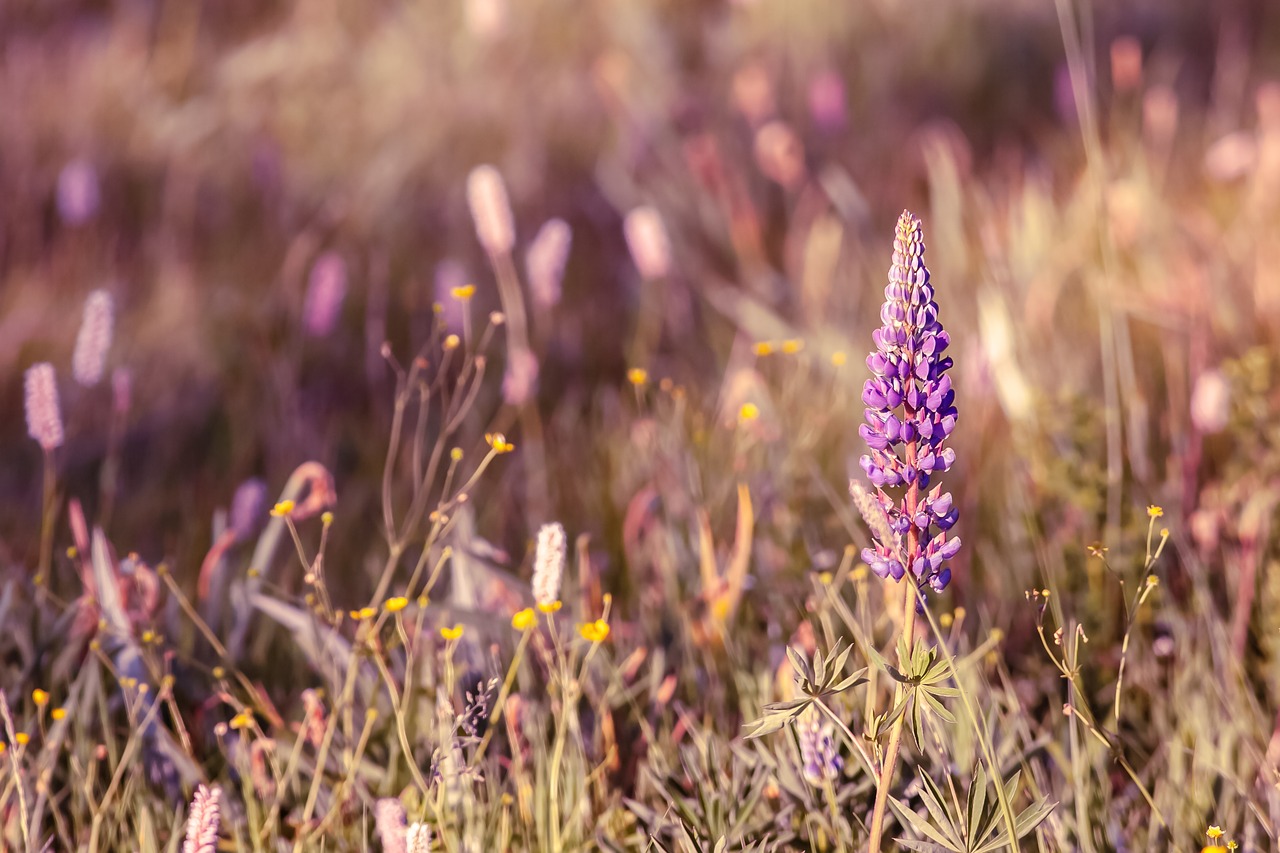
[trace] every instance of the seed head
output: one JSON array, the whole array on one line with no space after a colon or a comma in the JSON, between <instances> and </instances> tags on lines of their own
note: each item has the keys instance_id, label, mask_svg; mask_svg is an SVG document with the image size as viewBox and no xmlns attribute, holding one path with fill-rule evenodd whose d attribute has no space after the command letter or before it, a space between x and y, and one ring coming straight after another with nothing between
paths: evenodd
<instances>
[{"instance_id":1,"label":"seed head","mask_svg":"<svg viewBox=\"0 0 1280 853\"><path fill-rule=\"evenodd\" d=\"M628 213L624 222L624 233L631 256L642 277L648 280L662 278L669 274L671 265L671 251L669 238L661 216L657 210L650 206L642 206Z\"/></svg>"},{"instance_id":2,"label":"seed head","mask_svg":"<svg viewBox=\"0 0 1280 853\"><path fill-rule=\"evenodd\" d=\"M555 608L559 600L566 555L566 535L563 527L558 521L542 525L539 531L536 544L532 585L535 601L539 607L545 611Z\"/></svg>"},{"instance_id":3,"label":"seed head","mask_svg":"<svg viewBox=\"0 0 1280 853\"><path fill-rule=\"evenodd\" d=\"M211 789L202 784L197 789L193 798L187 822L187 832L182 853L216 853L220 816L219 804L221 793L217 786Z\"/></svg>"},{"instance_id":4,"label":"seed head","mask_svg":"<svg viewBox=\"0 0 1280 853\"><path fill-rule=\"evenodd\" d=\"M64 431L56 382L56 372L50 363L39 363L29 368L25 375L25 411L29 434L47 452L61 446L64 440Z\"/></svg>"},{"instance_id":5,"label":"seed head","mask_svg":"<svg viewBox=\"0 0 1280 853\"><path fill-rule=\"evenodd\" d=\"M381 798L374 804L375 827L384 853L407 853L406 822L405 810L399 800L394 798Z\"/></svg>"},{"instance_id":6,"label":"seed head","mask_svg":"<svg viewBox=\"0 0 1280 853\"><path fill-rule=\"evenodd\" d=\"M104 290L95 290L88 296L84 308L82 323L78 333L72 360L72 371L74 379L83 386L92 386L101 381L104 371L106 356L112 341L114 306L112 295Z\"/></svg>"},{"instance_id":7,"label":"seed head","mask_svg":"<svg viewBox=\"0 0 1280 853\"><path fill-rule=\"evenodd\" d=\"M472 170L467 181L467 196L478 239L484 249L491 255L508 254L513 248L515 236L512 212L504 182L501 175L492 165L482 165Z\"/></svg>"},{"instance_id":8,"label":"seed head","mask_svg":"<svg viewBox=\"0 0 1280 853\"><path fill-rule=\"evenodd\" d=\"M572 231L569 225L561 219L555 218L546 222L539 230L525 255L525 266L532 298L535 303L548 308L560 302L563 274L572 242Z\"/></svg>"}]
</instances>

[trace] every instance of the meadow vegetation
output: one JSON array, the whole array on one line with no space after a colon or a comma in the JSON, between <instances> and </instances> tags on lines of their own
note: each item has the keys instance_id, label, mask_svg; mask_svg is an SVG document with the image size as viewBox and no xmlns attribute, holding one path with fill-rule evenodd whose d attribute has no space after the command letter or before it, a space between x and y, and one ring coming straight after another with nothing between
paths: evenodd
<instances>
[{"instance_id":1,"label":"meadow vegetation","mask_svg":"<svg viewBox=\"0 0 1280 853\"><path fill-rule=\"evenodd\" d=\"M1277 850L1280 820L1280 241L1280 10L1267 5L962 0L932 9L895 0L280 2L16 3L0 4L0 382L7 404L0 426L0 846L7 850L254 851L1050 851Z\"/></svg>"}]
</instances>

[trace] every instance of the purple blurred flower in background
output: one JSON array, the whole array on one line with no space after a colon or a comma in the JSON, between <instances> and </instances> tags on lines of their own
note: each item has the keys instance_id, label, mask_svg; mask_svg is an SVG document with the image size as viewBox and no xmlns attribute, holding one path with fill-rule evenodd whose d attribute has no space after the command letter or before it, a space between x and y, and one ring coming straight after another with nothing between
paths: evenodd
<instances>
[{"instance_id":1,"label":"purple blurred flower in background","mask_svg":"<svg viewBox=\"0 0 1280 853\"><path fill-rule=\"evenodd\" d=\"M331 333L337 324L347 290L347 273L345 261L336 251L327 251L319 256L312 267L303 310L303 325L307 334L314 337L324 337Z\"/></svg>"},{"instance_id":2,"label":"purple blurred flower in background","mask_svg":"<svg viewBox=\"0 0 1280 853\"><path fill-rule=\"evenodd\" d=\"M802 773L806 781L812 786L819 787L839 779L843 766L843 760L840 755L834 736L833 725L811 708L798 722L796 728L800 753L803 762Z\"/></svg>"},{"instance_id":3,"label":"purple blurred flower in background","mask_svg":"<svg viewBox=\"0 0 1280 853\"><path fill-rule=\"evenodd\" d=\"M83 225L95 216L100 206L100 190L98 174L92 164L83 159L75 159L68 162L59 173L56 190L56 201L59 214L64 223L71 225Z\"/></svg>"},{"instance_id":4,"label":"purple blurred flower in background","mask_svg":"<svg viewBox=\"0 0 1280 853\"><path fill-rule=\"evenodd\" d=\"M553 218L543 225L526 251L525 266L532 299L539 306L552 307L560 301L562 280L566 263L572 242L572 232L570 227L563 219Z\"/></svg>"},{"instance_id":5,"label":"purple blurred flower in background","mask_svg":"<svg viewBox=\"0 0 1280 853\"><path fill-rule=\"evenodd\" d=\"M883 325L872 334L877 349L866 358L873 376L866 381L863 392L867 423L858 430L871 449L859 462L876 490L875 498L885 513L894 536L906 539L906 549L877 533L875 548L864 549L863 559L877 575L901 580L909 566L916 582L942 591L952 575L945 563L959 551L960 539L946 535L959 517L951 495L935 487L926 493L933 475L951 469L956 454L946 443L955 426L957 415L949 371L953 359L943 355L951 340L940 324L929 273L925 265L921 222L905 210L898 220L892 264L881 313ZM889 496L885 488L904 488L900 501Z\"/></svg>"}]
</instances>

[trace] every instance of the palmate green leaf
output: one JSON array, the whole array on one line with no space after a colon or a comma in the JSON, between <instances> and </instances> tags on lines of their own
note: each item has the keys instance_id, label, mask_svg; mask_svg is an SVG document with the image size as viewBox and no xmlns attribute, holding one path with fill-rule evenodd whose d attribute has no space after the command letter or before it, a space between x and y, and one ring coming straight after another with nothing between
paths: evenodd
<instances>
[{"instance_id":1,"label":"palmate green leaf","mask_svg":"<svg viewBox=\"0 0 1280 853\"><path fill-rule=\"evenodd\" d=\"M831 675L833 682L844 670L849 656L853 649L852 645L845 645L845 641L841 637L828 655L830 662Z\"/></svg>"},{"instance_id":2,"label":"palmate green leaf","mask_svg":"<svg viewBox=\"0 0 1280 853\"><path fill-rule=\"evenodd\" d=\"M825 683L826 677L826 663L823 653L821 649L817 649L814 654L813 661L813 676L812 681L815 687L819 687Z\"/></svg>"},{"instance_id":3,"label":"palmate green leaf","mask_svg":"<svg viewBox=\"0 0 1280 853\"><path fill-rule=\"evenodd\" d=\"M1023 810L1015 819L1015 830L1017 834L1017 839L1021 840L1035 830L1052 812L1057 806L1057 802L1050 802L1045 798ZM1009 845L1007 828L1002 828L994 839L975 849L972 853L992 853L1001 848Z\"/></svg>"},{"instance_id":4,"label":"palmate green leaf","mask_svg":"<svg viewBox=\"0 0 1280 853\"><path fill-rule=\"evenodd\" d=\"M782 729L796 719L812 701L809 697L766 705L764 709L765 713L761 718L749 724L750 730L744 736L748 739L758 738Z\"/></svg>"},{"instance_id":5,"label":"palmate green leaf","mask_svg":"<svg viewBox=\"0 0 1280 853\"><path fill-rule=\"evenodd\" d=\"M951 843L942 833L927 821L896 798L891 796L889 802L901 819L918 834L928 839L938 846L954 853L966 853L963 846ZM914 846L912 849L921 849Z\"/></svg>"},{"instance_id":6,"label":"palmate green leaf","mask_svg":"<svg viewBox=\"0 0 1280 853\"><path fill-rule=\"evenodd\" d=\"M956 719L952 713L943 705L937 696L937 691L922 687L916 689L918 698L922 698L928 706L930 710L946 723L954 725L956 723Z\"/></svg>"},{"instance_id":7,"label":"palmate green leaf","mask_svg":"<svg viewBox=\"0 0 1280 853\"><path fill-rule=\"evenodd\" d=\"M790 660L795 671L804 678L807 682L813 682L814 678L813 673L803 655L797 650L790 646L786 646L786 652Z\"/></svg>"},{"instance_id":8,"label":"palmate green leaf","mask_svg":"<svg viewBox=\"0 0 1280 853\"><path fill-rule=\"evenodd\" d=\"M867 668L862 668L844 679L833 687L830 692L839 693L868 682L868 679L864 677L867 671Z\"/></svg>"},{"instance_id":9,"label":"palmate green leaf","mask_svg":"<svg viewBox=\"0 0 1280 853\"><path fill-rule=\"evenodd\" d=\"M935 827L951 842L961 848L965 847L963 837L957 822L953 820L947 809L943 793L936 783L928 773L920 772L919 777L922 783L921 792L921 798L933 821Z\"/></svg>"},{"instance_id":10,"label":"palmate green leaf","mask_svg":"<svg viewBox=\"0 0 1280 853\"><path fill-rule=\"evenodd\" d=\"M984 767L980 762L968 789L966 801L966 819L967 837L972 842L980 842L991 829L986 825L988 818L993 817L995 810L987 808L986 789L988 783Z\"/></svg>"}]
</instances>

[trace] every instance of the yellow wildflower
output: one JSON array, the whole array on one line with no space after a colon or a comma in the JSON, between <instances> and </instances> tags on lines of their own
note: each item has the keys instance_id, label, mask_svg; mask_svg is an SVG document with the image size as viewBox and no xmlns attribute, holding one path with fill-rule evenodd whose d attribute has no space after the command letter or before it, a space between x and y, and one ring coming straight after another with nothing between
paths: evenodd
<instances>
[{"instance_id":1,"label":"yellow wildflower","mask_svg":"<svg viewBox=\"0 0 1280 853\"><path fill-rule=\"evenodd\" d=\"M250 727L253 723L253 718L252 713L246 710L234 716L230 722L230 727L234 730L239 730Z\"/></svg>"},{"instance_id":2,"label":"yellow wildflower","mask_svg":"<svg viewBox=\"0 0 1280 853\"><path fill-rule=\"evenodd\" d=\"M549 614L557 612L562 608L562 601L556 600L549 603L536 605L539 611L545 614Z\"/></svg>"},{"instance_id":3,"label":"yellow wildflower","mask_svg":"<svg viewBox=\"0 0 1280 853\"><path fill-rule=\"evenodd\" d=\"M39 707L44 707L49 702L49 694L43 690L38 688L32 691L32 699L35 705Z\"/></svg>"},{"instance_id":4,"label":"yellow wildflower","mask_svg":"<svg viewBox=\"0 0 1280 853\"><path fill-rule=\"evenodd\" d=\"M353 620L360 621L367 620L374 617L377 612L375 608L367 606L358 610L353 610L348 613Z\"/></svg>"},{"instance_id":5,"label":"yellow wildflower","mask_svg":"<svg viewBox=\"0 0 1280 853\"><path fill-rule=\"evenodd\" d=\"M443 340L443 349L446 351L451 351L458 348L461 342L460 337L456 334L450 334Z\"/></svg>"},{"instance_id":6,"label":"yellow wildflower","mask_svg":"<svg viewBox=\"0 0 1280 853\"><path fill-rule=\"evenodd\" d=\"M536 623L536 616L532 608L525 608L513 614L512 621L512 627L519 631L526 631L533 627Z\"/></svg>"},{"instance_id":7,"label":"yellow wildflower","mask_svg":"<svg viewBox=\"0 0 1280 853\"><path fill-rule=\"evenodd\" d=\"M332 525L334 518L334 514L330 511L326 511L321 515L321 519L323 526L328 527Z\"/></svg>"},{"instance_id":8,"label":"yellow wildflower","mask_svg":"<svg viewBox=\"0 0 1280 853\"><path fill-rule=\"evenodd\" d=\"M761 341L753 345L753 350L756 355L761 357L771 355L774 351L774 343L767 341Z\"/></svg>"},{"instance_id":9,"label":"yellow wildflower","mask_svg":"<svg viewBox=\"0 0 1280 853\"><path fill-rule=\"evenodd\" d=\"M453 447L450 452L450 457L453 462L461 461L463 457L463 450L458 447Z\"/></svg>"},{"instance_id":10,"label":"yellow wildflower","mask_svg":"<svg viewBox=\"0 0 1280 853\"><path fill-rule=\"evenodd\" d=\"M277 517L284 517L290 515L294 510L297 504L292 500L284 500L277 503L271 511L271 515Z\"/></svg>"},{"instance_id":11,"label":"yellow wildflower","mask_svg":"<svg viewBox=\"0 0 1280 853\"><path fill-rule=\"evenodd\" d=\"M451 296L455 299L461 301L466 301L472 298L476 291L476 287L473 283L462 286L451 288Z\"/></svg>"},{"instance_id":12,"label":"yellow wildflower","mask_svg":"<svg viewBox=\"0 0 1280 853\"><path fill-rule=\"evenodd\" d=\"M739 411L738 416L740 422L747 422L752 421L758 418L760 414L760 409L755 403L747 402L742 405Z\"/></svg>"},{"instance_id":13,"label":"yellow wildflower","mask_svg":"<svg viewBox=\"0 0 1280 853\"><path fill-rule=\"evenodd\" d=\"M442 627L440 630L441 637L447 641L451 641L458 640L463 635L464 627L460 624L456 624L452 627Z\"/></svg>"},{"instance_id":14,"label":"yellow wildflower","mask_svg":"<svg viewBox=\"0 0 1280 853\"><path fill-rule=\"evenodd\" d=\"M598 619L593 622L583 623L579 625L579 633L586 640L593 643L600 643L607 639L610 633L610 626L604 619Z\"/></svg>"},{"instance_id":15,"label":"yellow wildflower","mask_svg":"<svg viewBox=\"0 0 1280 853\"><path fill-rule=\"evenodd\" d=\"M795 354L802 350L804 346L804 342L799 339L790 339L785 341L781 345L781 351L785 354Z\"/></svg>"},{"instance_id":16,"label":"yellow wildflower","mask_svg":"<svg viewBox=\"0 0 1280 853\"><path fill-rule=\"evenodd\" d=\"M1164 514L1163 508L1157 505L1149 505L1147 508L1147 513L1150 518L1154 519L1162 517Z\"/></svg>"},{"instance_id":17,"label":"yellow wildflower","mask_svg":"<svg viewBox=\"0 0 1280 853\"><path fill-rule=\"evenodd\" d=\"M52 710L51 716L54 721L61 721L66 717L67 713L65 708L60 707Z\"/></svg>"},{"instance_id":18,"label":"yellow wildflower","mask_svg":"<svg viewBox=\"0 0 1280 853\"><path fill-rule=\"evenodd\" d=\"M397 596L387 600L384 605L385 610L390 613L396 613L403 610L407 606L408 602L407 598L402 596Z\"/></svg>"},{"instance_id":19,"label":"yellow wildflower","mask_svg":"<svg viewBox=\"0 0 1280 853\"><path fill-rule=\"evenodd\" d=\"M1211 825L1206 831L1206 836L1210 839L1215 841L1223 836L1224 832L1219 825Z\"/></svg>"},{"instance_id":20,"label":"yellow wildflower","mask_svg":"<svg viewBox=\"0 0 1280 853\"><path fill-rule=\"evenodd\" d=\"M643 368L636 367L627 370L627 379L633 386L640 387L647 383L648 379L648 372Z\"/></svg>"},{"instance_id":21,"label":"yellow wildflower","mask_svg":"<svg viewBox=\"0 0 1280 853\"><path fill-rule=\"evenodd\" d=\"M502 454L512 452L515 448L514 444L508 441L502 433L494 433L492 434L486 434L485 438L490 447L498 454Z\"/></svg>"},{"instance_id":22,"label":"yellow wildflower","mask_svg":"<svg viewBox=\"0 0 1280 853\"><path fill-rule=\"evenodd\" d=\"M18 732L15 736L15 740L18 745L23 746L27 745L30 740L30 736L25 732Z\"/></svg>"},{"instance_id":23,"label":"yellow wildflower","mask_svg":"<svg viewBox=\"0 0 1280 853\"><path fill-rule=\"evenodd\" d=\"M844 366L847 361L847 354L843 351L837 351L831 355L831 362L833 366L838 367Z\"/></svg>"}]
</instances>

